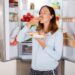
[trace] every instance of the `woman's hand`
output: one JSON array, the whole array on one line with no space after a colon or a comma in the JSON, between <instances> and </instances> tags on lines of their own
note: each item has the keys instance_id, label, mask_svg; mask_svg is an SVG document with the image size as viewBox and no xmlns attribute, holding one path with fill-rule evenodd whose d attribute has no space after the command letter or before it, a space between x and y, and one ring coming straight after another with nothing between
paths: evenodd
<instances>
[{"instance_id":1,"label":"woman's hand","mask_svg":"<svg viewBox=\"0 0 75 75\"><path fill-rule=\"evenodd\" d=\"M30 37L31 36L38 35L38 32L29 32Z\"/></svg>"},{"instance_id":2,"label":"woman's hand","mask_svg":"<svg viewBox=\"0 0 75 75\"><path fill-rule=\"evenodd\" d=\"M39 18L38 17L34 17L32 20L27 23L27 25L29 28L33 25L37 25L39 21Z\"/></svg>"},{"instance_id":3,"label":"woman's hand","mask_svg":"<svg viewBox=\"0 0 75 75\"><path fill-rule=\"evenodd\" d=\"M45 48L46 46L45 41L39 38L35 38L42 47Z\"/></svg>"}]
</instances>

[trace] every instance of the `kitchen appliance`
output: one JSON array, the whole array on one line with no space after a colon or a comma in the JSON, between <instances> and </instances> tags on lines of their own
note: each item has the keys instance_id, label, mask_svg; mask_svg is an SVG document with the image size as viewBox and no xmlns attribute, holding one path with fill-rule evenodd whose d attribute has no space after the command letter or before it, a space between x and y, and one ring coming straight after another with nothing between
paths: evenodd
<instances>
[{"instance_id":1,"label":"kitchen appliance","mask_svg":"<svg viewBox=\"0 0 75 75\"><path fill-rule=\"evenodd\" d=\"M63 54L63 58L66 60L68 60L72 62L75 62L75 28L74 30L75 22L75 13L74 15L75 11L74 8L75 4L75 0L63 0L63 4L62 2L63 6L62 10L63 9L62 13L63 17L63 29L64 37L64 41Z\"/></svg>"},{"instance_id":2,"label":"kitchen appliance","mask_svg":"<svg viewBox=\"0 0 75 75\"><path fill-rule=\"evenodd\" d=\"M11 1L12 0L6 1L7 0L3 1L5 0L0 0L0 22L1 20L0 29L0 48L1 60L3 61L7 61L13 59L18 59L27 60L31 60L32 48L32 39L28 39L28 40L21 43L18 43L16 40L17 35L21 29L22 29L26 22L22 22L21 19L23 16L24 15L28 13L29 13L34 16L37 15L35 16L39 16L39 14L38 14L41 7L41 6L45 5L49 5L53 7L55 10L57 17L56 16L57 22L57 23L61 23L59 25L60 29L62 27L61 18L62 5L62 1L58 0L50 0L52 1L48 0L43 0L45 1L41 0L42 1L38 0L38 2L35 0L30 1L32 0L19 0L16 2L15 0ZM37 5L41 4L40 5L40 6Z\"/></svg>"}]
</instances>

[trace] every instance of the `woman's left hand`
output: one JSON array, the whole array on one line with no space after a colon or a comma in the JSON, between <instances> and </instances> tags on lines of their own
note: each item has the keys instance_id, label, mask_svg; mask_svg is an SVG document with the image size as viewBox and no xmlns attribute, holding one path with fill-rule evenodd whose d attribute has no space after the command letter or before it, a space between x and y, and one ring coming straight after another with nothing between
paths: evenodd
<instances>
[{"instance_id":1,"label":"woman's left hand","mask_svg":"<svg viewBox=\"0 0 75 75\"><path fill-rule=\"evenodd\" d=\"M45 48L46 46L45 41L40 38L35 38L42 47Z\"/></svg>"}]
</instances>

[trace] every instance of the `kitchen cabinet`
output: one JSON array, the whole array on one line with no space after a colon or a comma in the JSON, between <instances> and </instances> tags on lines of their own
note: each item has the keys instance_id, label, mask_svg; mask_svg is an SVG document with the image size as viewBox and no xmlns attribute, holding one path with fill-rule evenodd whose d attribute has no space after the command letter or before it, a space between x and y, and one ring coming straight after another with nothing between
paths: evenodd
<instances>
[{"instance_id":1,"label":"kitchen cabinet","mask_svg":"<svg viewBox=\"0 0 75 75\"><path fill-rule=\"evenodd\" d=\"M69 61L65 61L65 73L63 74L68 75L75 75L75 63Z\"/></svg>"},{"instance_id":2,"label":"kitchen cabinet","mask_svg":"<svg viewBox=\"0 0 75 75\"><path fill-rule=\"evenodd\" d=\"M6 62L1 62L0 60L0 75L29 75L30 73L30 66L31 68L30 64L31 66L31 61L27 61L17 60L13 60Z\"/></svg>"}]
</instances>

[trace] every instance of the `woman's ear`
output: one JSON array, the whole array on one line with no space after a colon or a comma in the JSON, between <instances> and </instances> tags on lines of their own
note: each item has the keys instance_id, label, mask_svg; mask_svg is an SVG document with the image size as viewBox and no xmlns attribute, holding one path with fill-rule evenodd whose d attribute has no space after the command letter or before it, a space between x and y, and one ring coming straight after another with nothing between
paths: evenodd
<instances>
[{"instance_id":1,"label":"woman's ear","mask_svg":"<svg viewBox=\"0 0 75 75\"><path fill-rule=\"evenodd\" d=\"M51 15L50 18L51 19L55 16L53 15Z\"/></svg>"}]
</instances>

